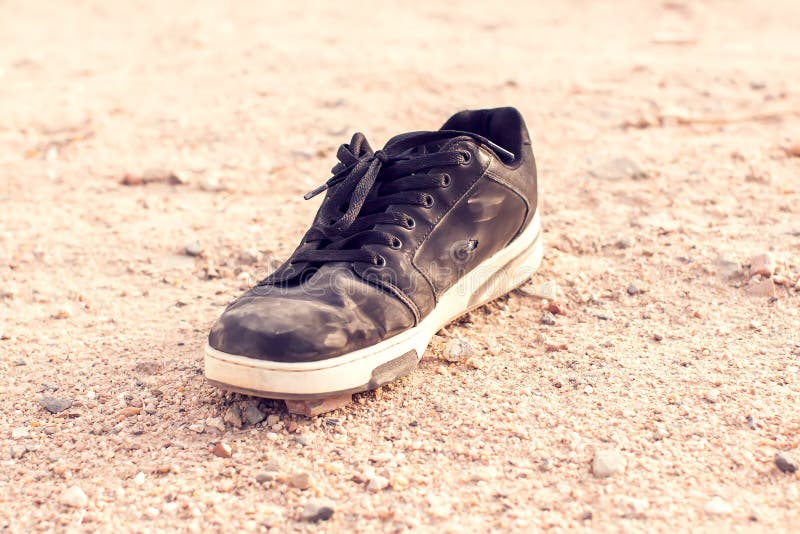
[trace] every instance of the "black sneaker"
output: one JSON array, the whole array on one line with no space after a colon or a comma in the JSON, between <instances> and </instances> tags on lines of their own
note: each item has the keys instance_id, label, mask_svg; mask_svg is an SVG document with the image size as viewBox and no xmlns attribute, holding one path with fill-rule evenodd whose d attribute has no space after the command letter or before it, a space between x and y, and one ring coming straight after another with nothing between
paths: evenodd
<instances>
[{"instance_id":1,"label":"black sneaker","mask_svg":"<svg viewBox=\"0 0 800 534\"><path fill-rule=\"evenodd\" d=\"M332 169L333 177L305 197L327 192L312 225L291 257L267 278L230 304L210 331L205 358L205 376L217 386L253 395L281 399L316 399L373 389L413 371L433 335L452 320L514 289L527 280L541 263L542 249L537 201L537 173L528 132L520 114L514 107L460 112L449 119L439 131L406 133L392 138L383 149L374 152L360 132L338 150L339 163Z\"/></svg>"}]
</instances>

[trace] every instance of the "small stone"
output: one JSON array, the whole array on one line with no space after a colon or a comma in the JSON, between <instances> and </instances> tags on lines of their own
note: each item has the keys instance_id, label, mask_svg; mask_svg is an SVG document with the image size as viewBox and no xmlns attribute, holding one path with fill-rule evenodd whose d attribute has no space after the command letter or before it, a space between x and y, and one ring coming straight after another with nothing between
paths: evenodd
<instances>
[{"instance_id":1,"label":"small stone","mask_svg":"<svg viewBox=\"0 0 800 534\"><path fill-rule=\"evenodd\" d=\"M793 157L800 157L800 142L798 142L785 147L784 146L784 150L788 156Z\"/></svg>"},{"instance_id":2,"label":"small stone","mask_svg":"<svg viewBox=\"0 0 800 534\"><path fill-rule=\"evenodd\" d=\"M642 179L647 177L646 173L637 163L626 157L620 157L609 161L589 171L590 175L596 178L608 180L635 179Z\"/></svg>"},{"instance_id":3,"label":"small stone","mask_svg":"<svg viewBox=\"0 0 800 534\"><path fill-rule=\"evenodd\" d=\"M224 442L217 442L212 449L212 453L216 456L224 458L228 458L232 457L232 448L228 443Z\"/></svg>"},{"instance_id":4,"label":"small stone","mask_svg":"<svg viewBox=\"0 0 800 534\"><path fill-rule=\"evenodd\" d=\"M311 476L307 473L294 473L290 478L289 482L292 487L303 490L308 489L311 485Z\"/></svg>"},{"instance_id":5,"label":"small stone","mask_svg":"<svg viewBox=\"0 0 800 534\"><path fill-rule=\"evenodd\" d=\"M153 507L147 507L144 511L144 516L148 519L153 520L157 518L159 516L160 512L159 510Z\"/></svg>"},{"instance_id":6,"label":"small stone","mask_svg":"<svg viewBox=\"0 0 800 534\"><path fill-rule=\"evenodd\" d=\"M772 278L768 278L760 281L752 281L748 284L747 289L748 294L752 296L771 298L775 296L776 288Z\"/></svg>"},{"instance_id":7,"label":"small stone","mask_svg":"<svg viewBox=\"0 0 800 534\"><path fill-rule=\"evenodd\" d=\"M251 425L255 425L261 422L267 417L265 412L260 409L257 402L249 402L244 410L243 417L244 421Z\"/></svg>"},{"instance_id":8,"label":"small stone","mask_svg":"<svg viewBox=\"0 0 800 534\"><path fill-rule=\"evenodd\" d=\"M770 277L774 272L775 267L773 258L768 253L764 253L753 256L750 260L750 276L759 275L765 277Z\"/></svg>"},{"instance_id":9,"label":"small stone","mask_svg":"<svg viewBox=\"0 0 800 534\"><path fill-rule=\"evenodd\" d=\"M200 189L207 192L219 192L225 189L221 182L219 178L215 176L209 176L204 178L200 182Z\"/></svg>"},{"instance_id":10,"label":"small stone","mask_svg":"<svg viewBox=\"0 0 800 534\"><path fill-rule=\"evenodd\" d=\"M556 318L551 312L547 311L546 311L542 313L541 322L542 324L552 326L556 324Z\"/></svg>"},{"instance_id":11,"label":"small stone","mask_svg":"<svg viewBox=\"0 0 800 534\"><path fill-rule=\"evenodd\" d=\"M728 515L732 513L732 506L717 495L710 500L706 504L704 508L705 512L709 514L716 515Z\"/></svg>"},{"instance_id":12,"label":"small stone","mask_svg":"<svg viewBox=\"0 0 800 534\"><path fill-rule=\"evenodd\" d=\"M88 498L84 491L78 485L74 485L63 491L60 497L60 502L67 506L75 508L85 508L88 503Z\"/></svg>"},{"instance_id":13,"label":"small stone","mask_svg":"<svg viewBox=\"0 0 800 534\"><path fill-rule=\"evenodd\" d=\"M461 338L452 338L447 344L445 351L445 358L450 362L460 362L470 357L473 353L473 348L468 340Z\"/></svg>"},{"instance_id":14,"label":"small stone","mask_svg":"<svg viewBox=\"0 0 800 534\"><path fill-rule=\"evenodd\" d=\"M146 477L144 473L140 471L134 476L132 480L133 482L136 486L142 486L145 482Z\"/></svg>"},{"instance_id":15,"label":"small stone","mask_svg":"<svg viewBox=\"0 0 800 534\"><path fill-rule=\"evenodd\" d=\"M25 427L20 427L13 430L11 436L13 440L29 438L30 436L28 429Z\"/></svg>"},{"instance_id":16,"label":"small stone","mask_svg":"<svg viewBox=\"0 0 800 534\"><path fill-rule=\"evenodd\" d=\"M800 467L800 459L792 453L787 451L780 451L775 454L774 462L776 466L781 472L788 473L795 473Z\"/></svg>"},{"instance_id":17,"label":"small stone","mask_svg":"<svg viewBox=\"0 0 800 534\"><path fill-rule=\"evenodd\" d=\"M22 357L19 357L14 360L14 365L17 366L23 366L27 365L27 361Z\"/></svg>"},{"instance_id":18,"label":"small stone","mask_svg":"<svg viewBox=\"0 0 800 534\"><path fill-rule=\"evenodd\" d=\"M156 375L160 374L163 370L163 366L160 362L154 361L138 361L134 368L134 372L138 374L149 375Z\"/></svg>"},{"instance_id":19,"label":"small stone","mask_svg":"<svg viewBox=\"0 0 800 534\"><path fill-rule=\"evenodd\" d=\"M654 438L657 442L658 441L665 439L669 436L669 432L666 428L662 426L658 426L655 431L654 434Z\"/></svg>"},{"instance_id":20,"label":"small stone","mask_svg":"<svg viewBox=\"0 0 800 534\"><path fill-rule=\"evenodd\" d=\"M720 395L718 390L709 390L705 395L705 400L708 402L713 404L718 402L719 400Z\"/></svg>"},{"instance_id":21,"label":"small stone","mask_svg":"<svg viewBox=\"0 0 800 534\"><path fill-rule=\"evenodd\" d=\"M266 422L267 426L272 426L280 422L280 416L276 414L270 414L270 415L266 417Z\"/></svg>"},{"instance_id":22,"label":"small stone","mask_svg":"<svg viewBox=\"0 0 800 534\"><path fill-rule=\"evenodd\" d=\"M133 406L129 406L120 410L119 415L126 417L134 417L140 414L142 410L141 408Z\"/></svg>"},{"instance_id":23,"label":"small stone","mask_svg":"<svg viewBox=\"0 0 800 534\"><path fill-rule=\"evenodd\" d=\"M298 443L302 446L306 446L310 445L313 441L313 437L309 434L297 434L292 437L292 440Z\"/></svg>"},{"instance_id":24,"label":"small stone","mask_svg":"<svg viewBox=\"0 0 800 534\"><path fill-rule=\"evenodd\" d=\"M45 396L39 400L40 405L44 407L49 412L53 414L58 414L70 408L73 403L73 399L69 398L60 398Z\"/></svg>"},{"instance_id":25,"label":"small stone","mask_svg":"<svg viewBox=\"0 0 800 534\"><path fill-rule=\"evenodd\" d=\"M610 477L624 472L626 465L626 461L623 455L618 450L600 450L595 452L592 464L592 471L595 477L602 478Z\"/></svg>"},{"instance_id":26,"label":"small stone","mask_svg":"<svg viewBox=\"0 0 800 534\"><path fill-rule=\"evenodd\" d=\"M247 265L251 265L259 263L263 259L263 254L259 250L252 248L241 251L238 258L240 263Z\"/></svg>"},{"instance_id":27,"label":"small stone","mask_svg":"<svg viewBox=\"0 0 800 534\"><path fill-rule=\"evenodd\" d=\"M742 267L740 263L736 259L731 256L723 253L714 260L714 265L717 269L717 273L722 277L726 279L731 279L739 277L743 274Z\"/></svg>"},{"instance_id":28,"label":"small stone","mask_svg":"<svg viewBox=\"0 0 800 534\"><path fill-rule=\"evenodd\" d=\"M525 286L520 290L524 293L533 297L550 301L557 299L558 288L555 282L549 281L539 285L531 285Z\"/></svg>"},{"instance_id":29,"label":"small stone","mask_svg":"<svg viewBox=\"0 0 800 534\"><path fill-rule=\"evenodd\" d=\"M631 238L623 236L618 239L615 244L616 248L621 249L626 249L630 248L633 244L633 240Z\"/></svg>"},{"instance_id":30,"label":"small stone","mask_svg":"<svg viewBox=\"0 0 800 534\"><path fill-rule=\"evenodd\" d=\"M205 421L206 426L214 428L221 432L225 432L225 423L221 418L217 417L208 417Z\"/></svg>"},{"instance_id":31,"label":"small stone","mask_svg":"<svg viewBox=\"0 0 800 534\"><path fill-rule=\"evenodd\" d=\"M663 340L663 335L659 333L654 333L652 337L653 337L653 340L659 342Z\"/></svg>"},{"instance_id":32,"label":"small stone","mask_svg":"<svg viewBox=\"0 0 800 534\"><path fill-rule=\"evenodd\" d=\"M629 295L634 296L638 294L639 294L639 290L636 285L635 286L633 283L629 284L626 290Z\"/></svg>"},{"instance_id":33,"label":"small stone","mask_svg":"<svg viewBox=\"0 0 800 534\"><path fill-rule=\"evenodd\" d=\"M69 318L73 316L73 312L72 308L68 304L64 304L57 310L55 314L53 314L53 318L58 319L65 319Z\"/></svg>"},{"instance_id":34,"label":"small stone","mask_svg":"<svg viewBox=\"0 0 800 534\"><path fill-rule=\"evenodd\" d=\"M223 418L226 423L228 423L237 428L242 428L242 416L241 411L238 406L230 406L226 411Z\"/></svg>"},{"instance_id":35,"label":"small stone","mask_svg":"<svg viewBox=\"0 0 800 534\"><path fill-rule=\"evenodd\" d=\"M320 521L327 521L332 517L335 511L335 506L332 501L325 499L310 499L306 505L301 515L301 519L305 521L315 522Z\"/></svg>"},{"instance_id":36,"label":"small stone","mask_svg":"<svg viewBox=\"0 0 800 534\"><path fill-rule=\"evenodd\" d=\"M554 465L554 459L547 457L541 460L538 465L539 471L544 472L548 472L552 470Z\"/></svg>"},{"instance_id":37,"label":"small stone","mask_svg":"<svg viewBox=\"0 0 800 534\"><path fill-rule=\"evenodd\" d=\"M10 448L9 454L11 459L19 459L23 457L28 451L27 447L23 445L15 445Z\"/></svg>"},{"instance_id":38,"label":"small stone","mask_svg":"<svg viewBox=\"0 0 800 534\"><path fill-rule=\"evenodd\" d=\"M256 482L260 484L263 484L270 481L274 480L275 476L273 474L269 473L258 473L255 478Z\"/></svg>"},{"instance_id":39,"label":"small stone","mask_svg":"<svg viewBox=\"0 0 800 534\"><path fill-rule=\"evenodd\" d=\"M193 240L186 244L184 251L187 256L196 257L201 255L204 249L203 245L197 240Z\"/></svg>"},{"instance_id":40,"label":"small stone","mask_svg":"<svg viewBox=\"0 0 800 534\"><path fill-rule=\"evenodd\" d=\"M378 475L376 475L369 480L367 484L367 490L373 492L378 492L388 487L390 481L385 477Z\"/></svg>"},{"instance_id":41,"label":"small stone","mask_svg":"<svg viewBox=\"0 0 800 534\"><path fill-rule=\"evenodd\" d=\"M201 423L196 423L189 425L189 429L197 433L201 433L205 431L205 427L206 426Z\"/></svg>"},{"instance_id":42,"label":"small stone","mask_svg":"<svg viewBox=\"0 0 800 534\"><path fill-rule=\"evenodd\" d=\"M286 407L290 413L303 415L307 417L313 417L339 408L347 405L352 402L352 395L348 393L344 395L322 399L304 400L285 400Z\"/></svg>"}]
</instances>

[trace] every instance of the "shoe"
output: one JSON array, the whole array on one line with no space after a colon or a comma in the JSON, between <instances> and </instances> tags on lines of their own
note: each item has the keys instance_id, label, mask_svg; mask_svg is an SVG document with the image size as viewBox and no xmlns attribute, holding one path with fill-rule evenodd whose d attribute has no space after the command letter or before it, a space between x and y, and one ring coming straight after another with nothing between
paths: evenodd
<instances>
[{"instance_id":1,"label":"shoe","mask_svg":"<svg viewBox=\"0 0 800 534\"><path fill-rule=\"evenodd\" d=\"M529 135L521 114L514 107L458 112L438 131L411 132L393 137L382 150L374 151L360 132L339 148L332 177L305 197L326 193L315 219L291 257L272 274L230 304L211 329L205 353L205 376L214 384L228 390L274 399L319 399L374 389L414 370L434 334L456 318L520 286L538 268L543 254L537 200L537 173Z\"/></svg>"}]
</instances>

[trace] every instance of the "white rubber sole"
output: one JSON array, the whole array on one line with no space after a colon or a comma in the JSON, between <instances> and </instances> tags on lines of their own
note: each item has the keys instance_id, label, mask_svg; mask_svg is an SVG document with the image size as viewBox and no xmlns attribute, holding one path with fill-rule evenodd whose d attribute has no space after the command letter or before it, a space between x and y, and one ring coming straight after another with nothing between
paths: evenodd
<instances>
[{"instance_id":1,"label":"white rubber sole","mask_svg":"<svg viewBox=\"0 0 800 534\"><path fill-rule=\"evenodd\" d=\"M382 342L344 355L317 362L289 363L265 361L221 352L207 345L205 349L205 377L219 387L261 397L281 399L316 399L374 389L410 372L417 365L434 334L456 318L513 290L529 279L540 265L543 253L540 218L537 212L528 227L510 244L479 265L443 294L432 312L416 326Z\"/></svg>"}]
</instances>

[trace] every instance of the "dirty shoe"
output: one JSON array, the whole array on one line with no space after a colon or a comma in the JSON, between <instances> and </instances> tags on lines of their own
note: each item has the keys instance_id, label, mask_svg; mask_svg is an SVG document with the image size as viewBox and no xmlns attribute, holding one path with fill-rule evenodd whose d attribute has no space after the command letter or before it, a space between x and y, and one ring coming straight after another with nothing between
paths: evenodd
<instances>
[{"instance_id":1,"label":"dirty shoe","mask_svg":"<svg viewBox=\"0 0 800 534\"><path fill-rule=\"evenodd\" d=\"M541 263L542 249L537 201L537 173L528 132L520 114L514 107L458 112L440 130L405 133L392 138L382 150L373 151L361 133L339 148L332 177L305 197L326 194L314 221L290 258L267 278L230 304L210 331L205 358L205 375L211 382L223 388L263 397L286 399L319 399L372 389L413 371L433 335L450 321L514 289L528 279Z\"/></svg>"}]
</instances>

